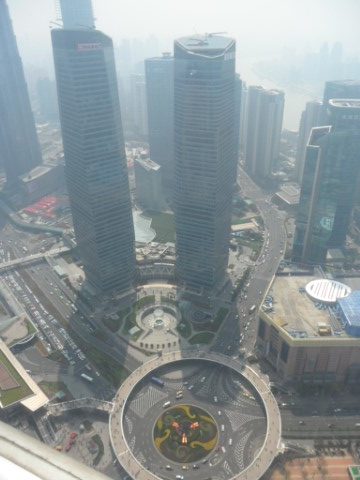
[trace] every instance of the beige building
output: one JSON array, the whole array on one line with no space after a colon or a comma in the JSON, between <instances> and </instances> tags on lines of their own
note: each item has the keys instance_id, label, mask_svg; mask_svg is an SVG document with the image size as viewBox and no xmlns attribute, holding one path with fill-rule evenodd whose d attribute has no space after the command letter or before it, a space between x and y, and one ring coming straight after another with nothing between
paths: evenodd
<instances>
[{"instance_id":1,"label":"beige building","mask_svg":"<svg viewBox=\"0 0 360 480\"><path fill-rule=\"evenodd\" d=\"M284 382L325 383L339 382L344 383L358 383L360 379L360 338L349 336L345 331L339 317L336 300L324 297L320 300L310 296L306 290L307 285L316 278L312 276L283 273L275 277L269 289L259 312L259 324L257 340L257 347L259 354L271 364ZM343 295L348 295L348 290L339 288Z\"/></svg>"}]
</instances>

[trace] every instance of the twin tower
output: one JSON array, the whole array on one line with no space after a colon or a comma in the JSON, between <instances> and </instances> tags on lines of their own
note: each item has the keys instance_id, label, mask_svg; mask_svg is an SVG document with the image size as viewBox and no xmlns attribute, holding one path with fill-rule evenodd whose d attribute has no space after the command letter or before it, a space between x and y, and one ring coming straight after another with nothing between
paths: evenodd
<instances>
[{"instance_id":1,"label":"twin tower","mask_svg":"<svg viewBox=\"0 0 360 480\"><path fill-rule=\"evenodd\" d=\"M121 120L112 40L92 26L85 28L64 22L64 28L51 30L66 167L66 177L77 243L88 281L98 290L124 292L131 289L136 281L135 243L127 167ZM210 292L224 280L227 266L231 224L232 195L236 180L235 87L235 40L226 37L210 34L202 36L183 37L174 42L174 143L175 161L174 184L174 201L176 232L176 275L179 286L202 292Z\"/></svg>"}]
</instances>

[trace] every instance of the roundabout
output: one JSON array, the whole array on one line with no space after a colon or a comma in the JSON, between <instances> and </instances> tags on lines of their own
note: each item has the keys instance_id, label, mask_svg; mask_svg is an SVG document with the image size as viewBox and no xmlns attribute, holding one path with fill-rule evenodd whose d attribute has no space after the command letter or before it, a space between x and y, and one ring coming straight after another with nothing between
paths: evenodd
<instances>
[{"instance_id":1,"label":"roundabout","mask_svg":"<svg viewBox=\"0 0 360 480\"><path fill-rule=\"evenodd\" d=\"M253 370L238 361L222 355L197 351L184 351L166 354L146 363L133 372L121 386L116 396L110 419L110 436L114 452L119 462L132 478L148 480L176 478L180 477L205 479L210 478L222 480L233 479L256 480L264 474L281 448L281 418L276 402L268 386Z\"/></svg>"},{"instance_id":2,"label":"roundabout","mask_svg":"<svg viewBox=\"0 0 360 480\"><path fill-rule=\"evenodd\" d=\"M154 444L161 454L169 460L181 463L190 463L198 461L207 456L216 447L218 440L218 429L215 421L210 414L201 408L191 405L178 405L165 411L155 423L154 432Z\"/></svg>"}]
</instances>

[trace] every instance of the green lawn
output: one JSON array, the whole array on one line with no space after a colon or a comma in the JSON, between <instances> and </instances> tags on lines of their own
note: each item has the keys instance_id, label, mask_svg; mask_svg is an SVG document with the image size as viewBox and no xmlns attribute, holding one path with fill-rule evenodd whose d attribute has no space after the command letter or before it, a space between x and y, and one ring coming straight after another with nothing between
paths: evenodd
<instances>
[{"instance_id":1,"label":"green lawn","mask_svg":"<svg viewBox=\"0 0 360 480\"><path fill-rule=\"evenodd\" d=\"M103 322L111 331L115 333L116 332L120 329L123 322L123 319L128 315L130 311L129 307L125 308L127 309L120 310L117 314L119 318L117 319L108 318L102 320Z\"/></svg>"},{"instance_id":2,"label":"green lawn","mask_svg":"<svg viewBox=\"0 0 360 480\"><path fill-rule=\"evenodd\" d=\"M73 397L67 387L65 383L61 382L55 382L41 381L38 385L49 398L52 399L58 391L63 391L66 395L65 399L61 401L65 401L73 399Z\"/></svg>"},{"instance_id":3,"label":"green lawn","mask_svg":"<svg viewBox=\"0 0 360 480\"><path fill-rule=\"evenodd\" d=\"M4 365L4 366L15 380L18 382L19 386L10 390L0 390L0 400L3 407L8 406L29 396L34 393L32 391L25 382L20 375L12 365L4 354L0 350L0 364Z\"/></svg>"},{"instance_id":4,"label":"green lawn","mask_svg":"<svg viewBox=\"0 0 360 480\"><path fill-rule=\"evenodd\" d=\"M93 461L93 465L96 466L98 465L100 461L104 454L104 445L101 438L98 434L97 434L92 437L91 438L92 441L97 444L98 448L98 452L96 456Z\"/></svg>"},{"instance_id":5,"label":"green lawn","mask_svg":"<svg viewBox=\"0 0 360 480\"><path fill-rule=\"evenodd\" d=\"M196 324L194 322L194 330L197 331L217 332L227 315L229 310L225 307L221 307L217 312L213 321L210 321L206 323Z\"/></svg>"},{"instance_id":6,"label":"green lawn","mask_svg":"<svg viewBox=\"0 0 360 480\"><path fill-rule=\"evenodd\" d=\"M28 332L28 336L32 335L37 332L37 329L31 321L27 319L26 322L26 324Z\"/></svg>"},{"instance_id":7,"label":"green lawn","mask_svg":"<svg viewBox=\"0 0 360 480\"><path fill-rule=\"evenodd\" d=\"M162 303L166 303L174 306L178 306L179 302L178 301L173 299L166 296L161 296L161 301Z\"/></svg>"},{"instance_id":8,"label":"green lawn","mask_svg":"<svg viewBox=\"0 0 360 480\"><path fill-rule=\"evenodd\" d=\"M156 212L148 214L152 218L151 227L156 232L156 236L154 240L155 242L164 243L171 242L175 242L175 230L174 215L167 213L154 213Z\"/></svg>"},{"instance_id":9,"label":"green lawn","mask_svg":"<svg viewBox=\"0 0 360 480\"><path fill-rule=\"evenodd\" d=\"M190 337L190 336L192 332L192 328L190 322L187 322L189 321L183 319L178 325L176 329L182 337L186 338Z\"/></svg>"},{"instance_id":10,"label":"green lawn","mask_svg":"<svg viewBox=\"0 0 360 480\"><path fill-rule=\"evenodd\" d=\"M138 310L148 305L151 305L155 303L155 295L149 295L139 299L138 301L134 303L134 309Z\"/></svg>"},{"instance_id":11,"label":"green lawn","mask_svg":"<svg viewBox=\"0 0 360 480\"><path fill-rule=\"evenodd\" d=\"M214 333L210 332L201 332L196 334L189 339L189 343L194 345L195 344L208 344L212 341L214 337Z\"/></svg>"}]
</instances>

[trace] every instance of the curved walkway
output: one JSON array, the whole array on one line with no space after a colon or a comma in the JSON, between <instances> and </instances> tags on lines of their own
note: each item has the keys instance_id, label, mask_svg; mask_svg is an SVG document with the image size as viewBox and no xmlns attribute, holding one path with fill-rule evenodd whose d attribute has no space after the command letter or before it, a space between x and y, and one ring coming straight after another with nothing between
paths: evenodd
<instances>
[{"instance_id":1,"label":"curved walkway","mask_svg":"<svg viewBox=\"0 0 360 480\"><path fill-rule=\"evenodd\" d=\"M156 368L182 360L194 360L198 359L211 361L232 368L249 381L257 391L263 401L267 418L267 434L262 448L251 464L243 471L232 477L232 480L257 480L267 471L276 455L281 451L281 417L276 401L269 387L254 370L236 360L220 354L197 351L179 351L165 354L144 364L132 373L124 382L119 389L114 400L114 407L110 416L109 426L111 443L115 454L119 462L132 478L138 480L162 480L158 476L144 468L142 464L135 458L127 443L122 427L123 423L124 407L135 385Z\"/></svg>"}]
</instances>

